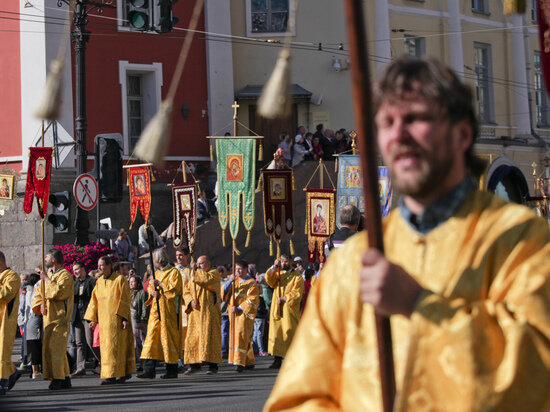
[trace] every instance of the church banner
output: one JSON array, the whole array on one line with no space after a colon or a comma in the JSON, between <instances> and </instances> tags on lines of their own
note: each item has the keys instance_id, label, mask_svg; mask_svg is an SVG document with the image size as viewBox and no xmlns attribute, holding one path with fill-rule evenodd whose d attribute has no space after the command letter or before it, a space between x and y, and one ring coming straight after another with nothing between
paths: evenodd
<instances>
[{"instance_id":1,"label":"church banner","mask_svg":"<svg viewBox=\"0 0 550 412\"><path fill-rule=\"evenodd\" d=\"M151 186L150 171L148 166L130 166L128 169L128 179L130 198L130 222L131 220L130 229L131 229L137 215L139 209L146 226L150 211L151 201Z\"/></svg>"},{"instance_id":2,"label":"church banner","mask_svg":"<svg viewBox=\"0 0 550 412\"><path fill-rule=\"evenodd\" d=\"M550 93L550 0L537 0L537 13L539 30L540 54L540 59L542 67L538 68L542 70L547 91Z\"/></svg>"},{"instance_id":3,"label":"church banner","mask_svg":"<svg viewBox=\"0 0 550 412\"><path fill-rule=\"evenodd\" d=\"M32 213L32 204L36 194L39 215L43 220L47 212L47 207L49 199L51 169L53 152L53 147L31 147L30 151L24 200L23 209L26 214Z\"/></svg>"},{"instance_id":4,"label":"church banner","mask_svg":"<svg viewBox=\"0 0 550 412\"><path fill-rule=\"evenodd\" d=\"M252 138L227 138L216 138L218 189L218 197L219 207L218 216L222 232L222 239L225 239L225 232L228 227L234 245L239 229L239 225L242 203L243 224L249 235L254 224L255 202L255 190L256 140Z\"/></svg>"},{"instance_id":5,"label":"church banner","mask_svg":"<svg viewBox=\"0 0 550 412\"><path fill-rule=\"evenodd\" d=\"M290 237L294 234L293 198L292 177L292 170L262 170L264 217L265 233L270 239L274 239L278 247L282 239L283 233Z\"/></svg>"},{"instance_id":6,"label":"church banner","mask_svg":"<svg viewBox=\"0 0 550 412\"><path fill-rule=\"evenodd\" d=\"M308 259L311 263L315 262L317 257L320 263L324 263L326 259L324 251L324 243L329 236L334 232L336 216L335 207L335 189L306 189L306 227L305 232L308 236Z\"/></svg>"},{"instance_id":7,"label":"church banner","mask_svg":"<svg viewBox=\"0 0 550 412\"><path fill-rule=\"evenodd\" d=\"M195 182L191 183L184 183L172 185L173 214L174 228L174 234L173 243L175 248L180 247L183 242L184 232L186 233L189 251L193 253L196 237L196 223L197 219L196 215L197 207L197 188Z\"/></svg>"},{"instance_id":8,"label":"church banner","mask_svg":"<svg viewBox=\"0 0 550 412\"><path fill-rule=\"evenodd\" d=\"M359 155L338 155L337 205L336 215L339 216L340 210L345 206L349 204L356 206L363 214L364 210L363 193L362 179ZM392 189L388 168L380 166L378 170L379 193L382 215L384 217L389 213L392 199Z\"/></svg>"}]
</instances>

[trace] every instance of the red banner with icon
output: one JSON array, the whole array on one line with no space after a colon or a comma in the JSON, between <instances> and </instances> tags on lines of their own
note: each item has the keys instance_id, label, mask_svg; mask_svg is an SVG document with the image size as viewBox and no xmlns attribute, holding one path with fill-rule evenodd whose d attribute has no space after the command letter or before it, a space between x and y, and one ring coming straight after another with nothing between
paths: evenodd
<instances>
[{"instance_id":1,"label":"red banner with icon","mask_svg":"<svg viewBox=\"0 0 550 412\"><path fill-rule=\"evenodd\" d=\"M39 215L43 219L47 211L48 200L49 196L52 159L53 151L53 147L31 147L30 151L24 200L23 209L26 214L32 213L32 206L35 194L36 196Z\"/></svg>"},{"instance_id":2,"label":"red banner with icon","mask_svg":"<svg viewBox=\"0 0 550 412\"><path fill-rule=\"evenodd\" d=\"M151 201L151 183L149 166L134 166L128 168L128 181L130 197L130 222L131 220L130 229L131 229L137 215L138 209L140 212L146 225L150 211Z\"/></svg>"}]
</instances>

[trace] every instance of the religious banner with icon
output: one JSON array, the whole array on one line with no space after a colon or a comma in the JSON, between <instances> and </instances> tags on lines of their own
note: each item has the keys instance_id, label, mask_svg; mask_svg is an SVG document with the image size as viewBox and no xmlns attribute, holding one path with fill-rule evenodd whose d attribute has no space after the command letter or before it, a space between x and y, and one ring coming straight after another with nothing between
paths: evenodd
<instances>
[{"instance_id":1,"label":"religious banner with icon","mask_svg":"<svg viewBox=\"0 0 550 412\"><path fill-rule=\"evenodd\" d=\"M195 183L182 183L172 185L174 233L173 244L176 249L183 244L184 231L186 235L188 247L191 253L193 253L196 237L196 228L197 218L196 214L197 208L197 187Z\"/></svg>"},{"instance_id":2,"label":"religious banner with icon","mask_svg":"<svg viewBox=\"0 0 550 412\"><path fill-rule=\"evenodd\" d=\"M311 264L317 260L322 264L327 260L324 251L324 242L335 230L335 189L306 189L306 225L305 232L308 236L308 259Z\"/></svg>"},{"instance_id":3,"label":"religious banner with icon","mask_svg":"<svg viewBox=\"0 0 550 412\"><path fill-rule=\"evenodd\" d=\"M294 234L293 197L292 193L293 189L293 179L292 170L272 170L264 169L261 176L263 189L264 222L266 235L270 238L270 255L273 255L272 244L272 239L274 239L277 245L277 256L280 256L280 244L284 232L289 237ZM292 240L290 240L290 244L291 254L294 254Z\"/></svg>"},{"instance_id":4,"label":"religious banner with icon","mask_svg":"<svg viewBox=\"0 0 550 412\"><path fill-rule=\"evenodd\" d=\"M550 0L537 0L537 17L539 29L540 55L540 62L535 61L535 70L540 70L543 74L545 86L546 84L546 89L550 94Z\"/></svg>"},{"instance_id":5,"label":"religious banner with icon","mask_svg":"<svg viewBox=\"0 0 550 412\"><path fill-rule=\"evenodd\" d=\"M241 138L221 137L216 139L218 190L219 211L218 216L222 232L222 240L225 246L225 232L228 226L234 247L239 228L240 215L242 201L243 224L248 233L246 246L248 246L250 232L254 224L255 202L255 176L256 154L256 138Z\"/></svg>"},{"instance_id":6,"label":"religious banner with icon","mask_svg":"<svg viewBox=\"0 0 550 412\"><path fill-rule=\"evenodd\" d=\"M148 166L128 166L128 181L130 197L130 222L131 220L130 229L131 229L137 215L139 209L146 226L150 210L151 202L151 183L150 170Z\"/></svg>"},{"instance_id":7,"label":"religious banner with icon","mask_svg":"<svg viewBox=\"0 0 550 412\"><path fill-rule=\"evenodd\" d=\"M41 218L44 219L47 209L49 195L51 170L53 151L53 147L31 147L30 150L23 209L26 214L32 213L32 206L35 194L37 199L38 211Z\"/></svg>"},{"instance_id":8,"label":"religious banner with icon","mask_svg":"<svg viewBox=\"0 0 550 412\"><path fill-rule=\"evenodd\" d=\"M361 176L360 155L338 155L338 173L336 211L338 217L342 208L349 204L356 206L362 214L364 212L363 191ZM378 166L379 181L379 192L382 215L384 217L389 213L392 199L392 190L390 177L387 167ZM337 224L340 227L339 221Z\"/></svg>"}]
</instances>

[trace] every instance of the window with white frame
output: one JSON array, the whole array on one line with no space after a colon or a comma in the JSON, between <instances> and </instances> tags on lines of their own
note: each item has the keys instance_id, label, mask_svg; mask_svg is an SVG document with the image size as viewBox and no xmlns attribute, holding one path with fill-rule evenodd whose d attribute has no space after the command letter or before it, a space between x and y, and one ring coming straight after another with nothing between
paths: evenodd
<instances>
[{"instance_id":1,"label":"window with white frame","mask_svg":"<svg viewBox=\"0 0 550 412\"><path fill-rule=\"evenodd\" d=\"M131 154L139 138L143 129L158 110L161 102L162 76L162 63L144 64L132 64L127 61L119 61L119 82L121 86L123 131L124 145L123 151L126 156Z\"/></svg>"},{"instance_id":2,"label":"window with white frame","mask_svg":"<svg viewBox=\"0 0 550 412\"><path fill-rule=\"evenodd\" d=\"M478 117L482 123L493 123L493 103L491 77L492 77L491 50L491 45L483 43L474 43L475 80L476 95L478 111Z\"/></svg>"},{"instance_id":3,"label":"window with white frame","mask_svg":"<svg viewBox=\"0 0 550 412\"><path fill-rule=\"evenodd\" d=\"M537 127L546 127L550 126L550 106L548 96L545 85L543 76L540 52L535 52L534 59L534 77L535 99L535 111Z\"/></svg>"},{"instance_id":4,"label":"window with white frame","mask_svg":"<svg viewBox=\"0 0 550 412\"><path fill-rule=\"evenodd\" d=\"M471 0L471 7L473 12L488 14L489 12L488 1L486 0Z\"/></svg>"},{"instance_id":5,"label":"window with white frame","mask_svg":"<svg viewBox=\"0 0 550 412\"><path fill-rule=\"evenodd\" d=\"M425 56L425 38L421 37L411 36L405 35L404 44L404 54L413 57L419 58Z\"/></svg>"},{"instance_id":6,"label":"window with white frame","mask_svg":"<svg viewBox=\"0 0 550 412\"><path fill-rule=\"evenodd\" d=\"M295 0L246 0L247 28L247 36L254 37L285 35L289 18L292 2Z\"/></svg>"}]
</instances>

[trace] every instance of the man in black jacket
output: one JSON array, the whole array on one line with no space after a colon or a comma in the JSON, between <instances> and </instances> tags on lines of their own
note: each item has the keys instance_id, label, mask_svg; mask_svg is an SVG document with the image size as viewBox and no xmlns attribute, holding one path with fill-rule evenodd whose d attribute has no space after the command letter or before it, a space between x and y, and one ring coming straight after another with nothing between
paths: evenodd
<instances>
[{"instance_id":1,"label":"man in black jacket","mask_svg":"<svg viewBox=\"0 0 550 412\"><path fill-rule=\"evenodd\" d=\"M329 237L325 243L325 253L327 257L332 249L339 247L344 243L346 239L350 237L357 232L361 216L358 208L352 205L346 205L341 210L339 215L340 227Z\"/></svg>"},{"instance_id":2,"label":"man in black jacket","mask_svg":"<svg viewBox=\"0 0 550 412\"><path fill-rule=\"evenodd\" d=\"M89 328L88 321L84 320L85 313L91 298L92 292L95 286L95 279L86 274L86 270L83 264L77 262L73 264L73 272L75 276L74 287L74 302L73 311L71 319L71 326L73 327L75 340L77 349L77 357L76 370L70 377L86 376L85 364L87 352L87 346L92 349L93 337L93 331Z\"/></svg>"}]
</instances>

